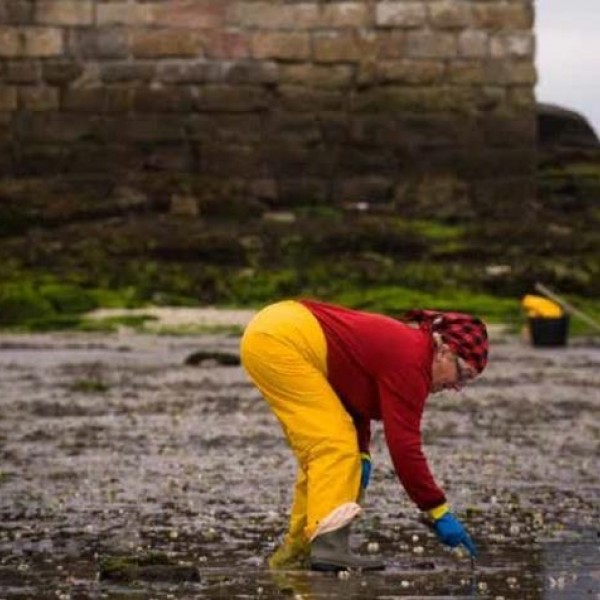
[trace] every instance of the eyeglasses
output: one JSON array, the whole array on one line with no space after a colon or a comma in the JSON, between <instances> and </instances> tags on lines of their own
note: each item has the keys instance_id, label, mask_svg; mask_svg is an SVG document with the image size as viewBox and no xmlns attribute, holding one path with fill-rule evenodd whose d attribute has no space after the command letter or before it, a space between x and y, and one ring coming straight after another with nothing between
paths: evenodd
<instances>
[{"instance_id":1,"label":"eyeglasses","mask_svg":"<svg viewBox=\"0 0 600 600\"><path fill-rule=\"evenodd\" d=\"M462 359L458 355L454 355L457 376L456 379L455 388L459 389L465 386L468 382L474 378L472 371L465 365L464 366Z\"/></svg>"}]
</instances>

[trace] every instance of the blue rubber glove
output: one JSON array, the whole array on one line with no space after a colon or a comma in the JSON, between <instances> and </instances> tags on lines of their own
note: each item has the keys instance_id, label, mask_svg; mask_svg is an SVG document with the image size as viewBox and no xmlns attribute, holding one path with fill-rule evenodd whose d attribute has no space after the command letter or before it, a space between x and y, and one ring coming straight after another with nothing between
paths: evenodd
<instances>
[{"instance_id":1,"label":"blue rubber glove","mask_svg":"<svg viewBox=\"0 0 600 600\"><path fill-rule=\"evenodd\" d=\"M372 466L370 455L366 453L361 453L361 479L360 484L361 490L366 490L369 484L371 476Z\"/></svg>"},{"instance_id":2,"label":"blue rubber glove","mask_svg":"<svg viewBox=\"0 0 600 600\"><path fill-rule=\"evenodd\" d=\"M477 551L475 546L471 538L462 524L451 512L446 512L443 516L434 522L433 526L434 530L441 542L453 548L461 544L465 545L471 556L476 557Z\"/></svg>"}]
</instances>

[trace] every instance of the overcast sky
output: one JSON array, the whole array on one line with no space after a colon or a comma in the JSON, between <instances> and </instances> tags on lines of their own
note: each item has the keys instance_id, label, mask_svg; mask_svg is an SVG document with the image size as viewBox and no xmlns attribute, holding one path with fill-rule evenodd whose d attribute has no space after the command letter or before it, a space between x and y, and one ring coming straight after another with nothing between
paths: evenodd
<instances>
[{"instance_id":1,"label":"overcast sky","mask_svg":"<svg viewBox=\"0 0 600 600\"><path fill-rule=\"evenodd\" d=\"M535 0L536 12L537 58L538 77L537 96L538 101L556 104L576 110L585 116L600 137L600 0Z\"/></svg>"}]
</instances>

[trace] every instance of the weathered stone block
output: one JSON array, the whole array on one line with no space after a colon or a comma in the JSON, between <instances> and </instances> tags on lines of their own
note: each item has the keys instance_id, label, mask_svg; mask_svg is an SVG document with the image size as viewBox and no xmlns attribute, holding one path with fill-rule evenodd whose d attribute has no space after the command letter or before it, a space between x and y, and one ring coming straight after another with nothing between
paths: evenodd
<instances>
[{"instance_id":1,"label":"weathered stone block","mask_svg":"<svg viewBox=\"0 0 600 600\"><path fill-rule=\"evenodd\" d=\"M472 8L473 14L473 27L478 29L485 28L492 30L529 30L533 25L533 5L520 2L496 2L492 3L474 3Z\"/></svg>"},{"instance_id":2,"label":"weathered stone block","mask_svg":"<svg viewBox=\"0 0 600 600\"><path fill-rule=\"evenodd\" d=\"M100 113L105 112L106 100L106 93L104 87L98 86L91 88L70 88L65 90L62 99L62 109L69 112Z\"/></svg>"},{"instance_id":3,"label":"weathered stone block","mask_svg":"<svg viewBox=\"0 0 600 600\"><path fill-rule=\"evenodd\" d=\"M450 33L438 32L415 31L407 33L406 46L406 56L410 58L451 58L456 56L458 52L457 41L456 36Z\"/></svg>"},{"instance_id":4,"label":"weathered stone block","mask_svg":"<svg viewBox=\"0 0 600 600\"><path fill-rule=\"evenodd\" d=\"M72 54L76 56L88 59L121 58L125 58L128 54L129 50L128 45L128 33L124 28L116 27L98 27L100 28L80 29L75 29L70 31L69 36L69 48Z\"/></svg>"},{"instance_id":5,"label":"weathered stone block","mask_svg":"<svg viewBox=\"0 0 600 600\"><path fill-rule=\"evenodd\" d=\"M250 113L243 113L241 114L223 114L216 117L210 114L193 115L186 120L185 127L187 136L194 140L218 140L233 143L252 143L257 144L262 140L263 132L261 116Z\"/></svg>"},{"instance_id":6,"label":"weathered stone block","mask_svg":"<svg viewBox=\"0 0 600 600\"><path fill-rule=\"evenodd\" d=\"M505 110L506 106L507 93L507 89L505 85L499 85L491 83L487 83L472 88L473 92L472 97L473 110L488 113Z\"/></svg>"},{"instance_id":7,"label":"weathered stone block","mask_svg":"<svg viewBox=\"0 0 600 600\"><path fill-rule=\"evenodd\" d=\"M486 66L486 81L500 85L519 84L534 84L537 80L537 73L534 65L529 61L512 61L495 59L487 61Z\"/></svg>"},{"instance_id":8,"label":"weathered stone block","mask_svg":"<svg viewBox=\"0 0 600 600\"><path fill-rule=\"evenodd\" d=\"M337 154L325 145L301 144L294 136L288 138L280 137L265 145L263 151L265 162L278 177L284 179L298 176L300 172L305 176L310 178L331 175L334 171L334 167L337 163Z\"/></svg>"},{"instance_id":9,"label":"weathered stone block","mask_svg":"<svg viewBox=\"0 0 600 600\"><path fill-rule=\"evenodd\" d=\"M17 57L21 52L21 42L18 28L12 27L4 27L0 26L0 57Z\"/></svg>"},{"instance_id":10,"label":"weathered stone block","mask_svg":"<svg viewBox=\"0 0 600 600\"><path fill-rule=\"evenodd\" d=\"M23 50L24 55L30 57L51 57L63 54L64 47L63 30L59 28L45 27L37 27L35 28L25 28L22 30Z\"/></svg>"},{"instance_id":11,"label":"weathered stone block","mask_svg":"<svg viewBox=\"0 0 600 600\"><path fill-rule=\"evenodd\" d=\"M133 101L134 110L146 113L159 112L189 112L193 110L195 99L195 93L191 88L179 86L166 86L159 89L154 89L146 87L139 87L134 90Z\"/></svg>"},{"instance_id":12,"label":"weathered stone block","mask_svg":"<svg viewBox=\"0 0 600 600\"><path fill-rule=\"evenodd\" d=\"M299 142L315 143L321 141L322 138L316 117L313 114L281 112L270 116L264 123L265 136L269 141L274 141L281 137L288 139L294 138Z\"/></svg>"},{"instance_id":13,"label":"weathered stone block","mask_svg":"<svg viewBox=\"0 0 600 600\"><path fill-rule=\"evenodd\" d=\"M213 29L224 26L226 13L231 0L170 0L169 2L152 4L152 22L156 25L175 28L204 29L208 28Z\"/></svg>"},{"instance_id":14,"label":"weathered stone block","mask_svg":"<svg viewBox=\"0 0 600 600\"><path fill-rule=\"evenodd\" d=\"M158 63L156 69L156 76L157 80L165 83L197 83L216 82L222 79L222 68L220 63L202 60L186 61L181 60L177 61L172 60Z\"/></svg>"},{"instance_id":15,"label":"weathered stone block","mask_svg":"<svg viewBox=\"0 0 600 600\"><path fill-rule=\"evenodd\" d=\"M59 105L59 94L57 88L45 87L28 86L19 88L19 101L20 107L26 110L38 112L56 110Z\"/></svg>"},{"instance_id":16,"label":"weathered stone block","mask_svg":"<svg viewBox=\"0 0 600 600\"><path fill-rule=\"evenodd\" d=\"M33 19L33 15L34 3L29 0L0 0L0 23L8 25L21 25L30 24Z\"/></svg>"},{"instance_id":17,"label":"weathered stone block","mask_svg":"<svg viewBox=\"0 0 600 600\"><path fill-rule=\"evenodd\" d=\"M0 88L0 111L13 111L17 109L18 103L17 87L11 86L2 85Z\"/></svg>"},{"instance_id":18,"label":"weathered stone block","mask_svg":"<svg viewBox=\"0 0 600 600\"><path fill-rule=\"evenodd\" d=\"M62 85L67 84L79 78L83 72L82 64L72 59L53 59L42 62L42 79L47 83L55 85Z\"/></svg>"},{"instance_id":19,"label":"weathered stone block","mask_svg":"<svg viewBox=\"0 0 600 600\"><path fill-rule=\"evenodd\" d=\"M280 68L280 75L279 79L283 84L302 85L318 88L347 88L353 83L354 77L354 67L350 65L317 65L310 63L283 65Z\"/></svg>"},{"instance_id":20,"label":"weathered stone block","mask_svg":"<svg viewBox=\"0 0 600 600\"><path fill-rule=\"evenodd\" d=\"M34 83L40 80L41 67L38 61L30 60L16 60L12 61L8 61L5 66L4 81L7 83Z\"/></svg>"},{"instance_id":21,"label":"weathered stone block","mask_svg":"<svg viewBox=\"0 0 600 600\"><path fill-rule=\"evenodd\" d=\"M389 113L385 114L356 114L352 116L348 129L349 137L348 144L355 145L362 147L385 147L396 148L402 143L406 136L400 135L404 133L398 126L398 122L396 118L390 118ZM409 143L414 143L414 137L410 139ZM411 129L407 127L407 132Z\"/></svg>"},{"instance_id":22,"label":"weathered stone block","mask_svg":"<svg viewBox=\"0 0 600 600\"><path fill-rule=\"evenodd\" d=\"M494 58L532 58L535 50L535 40L532 32L525 32L496 34L491 36L490 43L491 56Z\"/></svg>"},{"instance_id":23,"label":"weathered stone block","mask_svg":"<svg viewBox=\"0 0 600 600\"><path fill-rule=\"evenodd\" d=\"M228 30L213 30L207 32L204 53L207 58L220 59L228 59L233 60L247 58L251 56L251 38L250 33L242 31Z\"/></svg>"},{"instance_id":24,"label":"weathered stone block","mask_svg":"<svg viewBox=\"0 0 600 600\"><path fill-rule=\"evenodd\" d=\"M512 63L508 80L508 84L529 85L532 87L537 83L537 71L535 65L528 61L516 61Z\"/></svg>"},{"instance_id":25,"label":"weathered stone block","mask_svg":"<svg viewBox=\"0 0 600 600\"><path fill-rule=\"evenodd\" d=\"M93 22L94 13L93 15L94 3L90 0L38 0L35 4L35 21L42 24L50 25L81 26L91 25Z\"/></svg>"},{"instance_id":26,"label":"weathered stone block","mask_svg":"<svg viewBox=\"0 0 600 600\"><path fill-rule=\"evenodd\" d=\"M52 113L48 114L34 113L29 115L19 123L21 140L25 142L56 143L69 143L95 135L96 122L94 118L87 115L66 114Z\"/></svg>"},{"instance_id":27,"label":"weathered stone block","mask_svg":"<svg viewBox=\"0 0 600 600\"><path fill-rule=\"evenodd\" d=\"M458 54L463 57L472 58L481 58L489 56L490 50L490 42L489 44L490 35L484 31L470 29L460 33L458 37Z\"/></svg>"},{"instance_id":28,"label":"weathered stone block","mask_svg":"<svg viewBox=\"0 0 600 600\"><path fill-rule=\"evenodd\" d=\"M383 27L412 28L420 27L424 26L427 18L426 4L423 2L399 2L385 1L376 3L376 10L375 17L376 25Z\"/></svg>"},{"instance_id":29,"label":"weathered stone block","mask_svg":"<svg viewBox=\"0 0 600 600\"><path fill-rule=\"evenodd\" d=\"M206 141L198 144L197 152L201 159L201 166L203 173L211 175L231 177L232 166L235 166L235 172L238 177L245 178L268 177L268 171L261 153L253 145L237 144L226 144Z\"/></svg>"},{"instance_id":30,"label":"weathered stone block","mask_svg":"<svg viewBox=\"0 0 600 600\"><path fill-rule=\"evenodd\" d=\"M259 28L263 30L276 29L308 29L318 26L320 22L319 5L317 1L285 4L261 1L257 2L235 2L228 8L227 23L245 29L252 29Z\"/></svg>"},{"instance_id":31,"label":"weathered stone block","mask_svg":"<svg viewBox=\"0 0 600 600\"><path fill-rule=\"evenodd\" d=\"M266 91L261 87L248 86L244 85L229 86L223 85L208 85L198 88L194 98L194 105L197 110L209 112L250 112L264 110L269 104L269 97Z\"/></svg>"},{"instance_id":32,"label":"weathered stone block","mask_svg":"<svg viewBox=\"0 0 600 600\"><path fill-rule=\"evenodd\" d=\"M464 29L470 26L471 20L471 8L472 2L465 0L437 0L428 4L429 16L429 21L434 28L443 30Z\"/></svg>"},{"instance_id":33,"label":"weathered stone block","mask_svg":"<svg viewBox=\"0 0 600 600\"><path fill-rule=\"evenodd\" d=\"M407 59L398 61L381 61L378 63L380 80L386 82L393 82L411 84L431 84L437 82L442 81L445 70L444 62L440 60L436 61L432 60L416 60Z\"/></svg>"},{"instance_id":34,"label":"weathered stone block","mask_svg":"<svg viewBox=\"0 0 600 600\"><path fill-rule=\"evenodd\" d=\"M360 42L354 32L350 31L335 31L331 32L318 32L313 35L313 57L315 61L324 63L358 61L361 56L361 51Z\"/></svg>"},{"instance_id":35,"label":"weathered stone block","mask_svg":"<svg viewBox=\"0 0 600 600\"><path fill-rule=\"evenodd\" d=\"M98 67L98 75L100 80L106 83L127 82L149 82L155 75L156 66L152 63L144 63L140 64L122 61L116 61L114 62L103 62Z\"/></svg>"},{"instance_id":36,"label":"weathered stone block","mask_svg":"<svg viewBox=\"0 0 600 600\"><path fill-rule=\"evenodd\" d=\"M395 112L407 110L417 113L459 112L468 112L472 110L470 91L466 88L455 86L432 85L428 86L413 86L392 85L364 90L353 99L353 109L360 113L387 112Z\"/></svg>"},{"instance_id":37,"label":"weathered stone block","mask_svg":"<svg viewBox=\"0 0 600 600\"><path fill-rule=\"evenodd\" d=\"M486 147L495 148L510 148L515 146L515 141L518 141L520 146L533 148L537 133L535 120L530 111L522 111L519 113L511 115L506 113L494 115L488 115L485 119L481 118L478 125L482 134L482 138Z\"/></svg>"},{"instance_id":38,"label":"weathered stone block","mask_svg":"<svg viewBox=\"0 0 600 600\"><path fill-rule=\"evenodd\" d=\"M62 109L66 111L73 112L95 113L100 114L110 112L128 112L132 106L133 91L129 88L116 86L112 87L100 86L86 88L72 88L65 90L62 99Z\"/></svg>"},{"instance_id":39,"label":"weathered stone block","mask_svg":"<svg viewBox=\"0 0 600 600\"><path fill-rule=\"evenodd\" d=\"M271 61L236 61L230 64L222 64L220 71L221 79L228 83L255 84L270 84L279 81L279 65Z\"/></svg>"},{"instance_id":40,"label":"weathered stone block","mask_svg":"<svg viewBox=\"0 0 600 600\"><path fill-rule=\"evenodd\" d=\"M373 25L373 20L371 11L369 6L363 2L358 2L346 1L322 5L320 21L323 26L334 28L343 28L347 27L358 28L365 28Z\"/></svg>"},{"instance_id":41,"label":"weathered stone block","mask_svg":"<svg viewBox=\"0 0 600 600\"><path fill-rule=\"evenodd\" d=\"M460 84L482 84L487 82L487 70L484 62L480 60L464 60L452 61L447 65L447 78L449 82Z\"/></svg>"},{"instance_id":42,"label":"weathered stone block","mask_svg":"<svg viewBox=\"0 0 600 600\"><path fill-rule=\"evenodd\" d=\"M181 142L189 116L183 115L162 113L157 115L137 114L131 114L126 118L111 116L104 118L101 126L107 137L132 147L131 142L142 145L146 147L148 143Z\"/></svg>"},{"instance_id":43,"label":"weathered stone block","mask_svg":"<svg viewBox=\"0 0 600 600\"><path fill-rule=\"evenodd\" d=\"M402 31L392 30L381 33L378 37L378 57L385 59L403 58L406 57L406 47L407 37L406 32Z\"/></svg>"},{"instance_id":44,"label":"weathered stone block","mask_svg":"<svg viewBox=\"0 0 600 600\"><path fill-rule=\"evenodd\" d=\"M138 26L152 24L154 17L153 8L153 4L143 3L137 3L133 4L125 0L116 2L100 3L96 5L96 23L98 26L115 25L123 25Z\"/></svg>"},{"instance_id":45,"label":"weathered stone block","mask_svg":"<svg viewBox=\"0 0 600 600\"><path fill-rule=\"evenodd\" d=\"M326 90L322 89L318 90L307 86L283 85L278 88L280 105L283 109L302 112L308 111L309 112L324 110L339 111L337 110L346 110L348 103L347 93L336 90Z\"/></svg>"},{"instance_id":46,"label":"weathered stone block","mask_svg":"<svg viewBox=\"0 0 600 600\"><path fill-rule=\"evenodd\" d=\"M133 103L134 91L132 87L127 85L113 85L105 87L106 96L105 105L105 111L109 113L127 113L131 111L133 107Z\"/></svg>"},{"instance_id":47,"label":"weathered stone block","mask_svg":"<svg viewBox=\"0 0 600 600\"><path fill-rule=\"evenodd\" d=\"M521 110L523 109L531 111L530 115L532 115L534 109L536 105L536 99L534 89L529 85L514 85L509 88L507 96L507 104L517 110ZM536 119L532 116L530 118L531 122L534 123Z\"/></svg>"},{"instance_id":48,"label":"weathered stone block","mask_svg":"<svg viewBox=\"0 0 600 600\"><path fill-rule=\"evenodd\" d=\"M133 32L131 44L132 51L135 57L144 58L179 57L191 57L203 55L204 42L204 37L201 33L194 31L162 30L143 30Z\"/></svg>"},{"instance_id":49,"label":"weathered stone block","mask_svg":"<svg viewBox=\"0 0 600 600\"><path fill-rule=\"evenodd\" d=\"M295 32L258 32L253 36L252 43L252 56L259 59L267 58L285 60L306 60L310 55L310 39L308 34Z\"/></svg>"}]
</instances>

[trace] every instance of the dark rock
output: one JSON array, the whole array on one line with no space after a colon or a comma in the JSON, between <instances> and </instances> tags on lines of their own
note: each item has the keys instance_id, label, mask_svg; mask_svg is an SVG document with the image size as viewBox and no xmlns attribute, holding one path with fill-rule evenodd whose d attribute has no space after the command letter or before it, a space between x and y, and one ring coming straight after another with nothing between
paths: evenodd
<instances>
[{"instance_id":1,"label":"dark rock","mask_svg":"<svg viewBox=\"0 0 600 600\"><path fill-rule=\"evenodd\" d=\"M186 365L195 366L210 362L211 363L215 363L224 366L240 366L240 359L238 355L227 353L208 351L197 351L188 356L184 361Z\"/></svg>"},{"instance_id":2,"label":"dark rock","mask_svg":"<svg viewBox=\"0 0 600 600\"><path fill-rule=\"evenodd\" d=\"M563 147L600 150L600 142L594 130L585 117L575 111L549 104L538 104L537 110L538 128L538 143L541 149L550 149Z\"/></svg>"}]
</instances>

